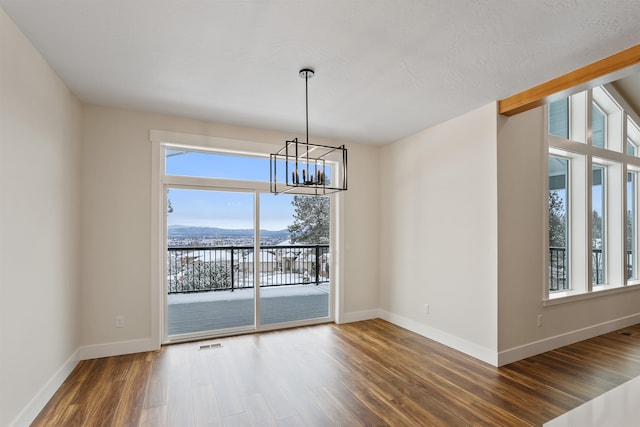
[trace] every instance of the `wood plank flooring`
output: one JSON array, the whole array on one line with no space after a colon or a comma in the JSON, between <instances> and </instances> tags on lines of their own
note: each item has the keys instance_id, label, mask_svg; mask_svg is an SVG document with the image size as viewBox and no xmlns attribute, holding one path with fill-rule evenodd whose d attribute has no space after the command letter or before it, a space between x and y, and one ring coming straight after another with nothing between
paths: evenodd
<instances>
[{"instance_id":1,"label":"wood plank flooring","mask_svg":"<svg viewBox=\"0 0 640 427\"><path fill-rule=\"evenodd\" d=\"M220 348L198 350L202 342L165 346L160 351L84 361L80 363L35 420L33 426L385 426L540 425L640 374L640 324L626 329L631 335L614 332L498 368L493 367L442 345L381 320L377 319L343 325L330 324L205 341L223 344Z\"/></svg>"}]
</instances>

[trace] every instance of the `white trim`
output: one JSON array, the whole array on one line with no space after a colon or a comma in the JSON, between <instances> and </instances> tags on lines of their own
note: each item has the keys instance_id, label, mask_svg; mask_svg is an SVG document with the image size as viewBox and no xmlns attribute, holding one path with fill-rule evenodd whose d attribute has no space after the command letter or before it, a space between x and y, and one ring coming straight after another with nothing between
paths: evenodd
<instances>
[{"instance_id":1,"label":"white trim","mask_svg":"<svg viewBox=\"0 0 640 427\"><path fill-rule=\"evenodd\" d=\"M166 216L161 214L167 210L166 193L167 188L186 188L254 193L254 229L257 234L254 240L256 252L259 247L259 229L257 225L260 217L259 204L260 195L270 193L269 182L232 179L166 175L164 149L171 148L205 152L228 153L240 156L269 157L271 153L279 150L281 146L276 144L149 129L149 137L152 147L151 198L151 273L152 300L158 302L152 306L152 339L158 341L158 346L162 343L176 342L193 339L193 334L182 335L174 339L168 336L166 309L166 293L161 291L163 279L166 275L166 265L163 261L167 244L166 226ZM330 284L331 299L328 318L312 319L289 323L284 327L292 327L333 321L340 314L343 300L338 294L342 289L344 251L340 239L341 231L338 225L344 214L340 208L342 199L340 193L336 196L331 195L331 246L333 275ZM243 330L238 333L257 332L279 328L283 326L260 325L259 318L255 318L255 327L248 331ZM260 303L259 288L256 282L255 312L258 316ZM259 262L255 279L259 280ZM212 332L206 332L203 338L210 336ZM199 339L202 334L196 333ZM230 331L224 331L225 336Z\"/></svg>"},{"instance_id":2,"label":"white trim","mask_svg":"<svg viewBox=\"0 0 640 427\"><path fill-rule=\"evenodd\" d=\"M640 314L635 314L618 319L605 322L537 341L502 351L498 353L498 366L502 366L513 362L533 356L581 341L588 339L640 323Z\"/></svg>"},{"instance_id":3,"label":"white trim","mask_svg":"<svg viewBox=\"0 0 640 427\"><path fill-rule=\"evenodd\" d=\"M337 324L342 324L362 321L374 319L381 318L379 309L371 309L369 310L365 310L353 312L343 313L341 317L340 316L340 321L336 321Z\"/></svg>"},{"instance_id":4,"label":"white trim","mask_svg":"<svg viewBox=\"0 0 640 427\"><path fill-rule=\"evenodd\" d=\"M380 309L380 318L408 330L430 339L494 366L498 366L498 353L495 351L437 329L411 319Z\"/></svg>"},{"instance_id":5,"label":"white trim","mask_svg":"<svg viewBox=\"0 0 640 427\"><path fill-rule=\"evenodd\" d=\"M546 285L543 293L542 306L549 306L631 290L636 283L626 280L626 229L627 193L626 188L627 170L638 170L639 157L626 154L626 118L624 105L619 103L617 92L607 92L607 88L598 87L571 96L571 104L580 110L572 110L569 119L572 129L579 133L583 127L587 130L586 145L581 137L570 140L547 135L546 140L548 156L557 155L570 158L569 209L569 266L570 290L550 293ZM603 214L605 235L603 242L604 266L605 276L603 285L593 285L592 229L591 222L594 165L606 169L605 179L602 184L605 205ZM591 146L592 108L599 108L607 118L606 135L609 147L604 149ZM544 129L548 135L548 107L544 111L547 118ZM549 267L548 255L544 254L544 269ZM545 215L548 226L548 210ZM640 259L636 250L635 259ZM548 182L544 185L548 193Z\"/></svg>"},{"instance_id":6,"label":"white trim","mask_svg":"<svg viewBox=\"0 0 640 427\"><path fill-rule=\"evenodd\" d=\"M163 339L165 326L161 325L161 321L164 317L165 292L160 292L161 287L160 283L165 275L166 264L161 261L164 255L161 249L165 244L160 240L164 238L165 219L160 213L166 210L165 201L166 197L160 194L165 189L161 182L164 168L164 152L159 143L152 143L151 165L150 210L149 214L150 222L150 300L151 307L150 314L151 338L157 348L159 348Z\"/></svg>"},{"instance_id":7,"label":"white trim","mask_svg":"<svg viewBox=\"0 0 640 427\"><path fill-rule=\"evenodd\" d=\"M253 331L259 333L300 327L317 325L322 324L332 323L334 321L329 317L323 317L319 318L304 319L296 321L286 322L286 326L283 328L283 323L263 324L260 326L260 330Z\"/></svg>"},{"instance_id":8,"label":"white trim","mask_svg":"<svg viewBox=\"0 0 640 427\"><path fill-rule=\"evenodd\" d=\"M549 136L544 139L544 149L547 154L542 156L542 186L543 190L541 196L541 201L543 224L543 230L549 230L549 206L548 202L549 192L549 157L550 153L549 142ZM541 233L540 237L542 240L543 255L542 253L543 265L539 266L542 270L541 274L543 278L542 285L542 299L545 300L549 299L550 277L548 273L550 264L549 238L548 233ZM544 115L547 119L543 120L544 135L549 135L549 122L550 112L549 104L544 105Z\"/></svg>"},{"instance_id":9,"label":"white trim","mask_svg":"<svg viewBox=\"0 0 640 427\"><path fill-rule=\"evenodd\" d=\"M198 341L216 338L249 334L257 332L253 325L248 326L244 326L232 328L216 330L214 331L203 331L169 336L164 340L163 344L172 344L186 342Z\"/></svg>"},{"instance_id":10,"label":"white trim","mask_svg":"<svg viewBox=\"0 0 640 427\"><path fill-rule=\"evenodd\" d=\"M260 234L261 222L260 193L254 190L252 193L253 197L253 226L254 230L253 267L254 271L253 275L254 283L253 282L254 290L254 320L253 325L256 331L260 331L262 328L260 316L261 318L261 278L262 276L261 271L262 263L258 254L261 254L261 245Z\"/></svg>"},{"instance_id":11,"label":"white trim","mask_svg":"<svg viewBox=\"0 0 640 427\"><path fill-rule=\"evenodd\" d=\"M332 261L331 269L332 267L335 274L330 274L330 294L333 299L333 303L331 309L331 316L337 324L346 323L344 320L345 282L344 264L345 250L345 238L343 229L344 219L344 209L342 209L344 202L343 194L341 192L330 196L331 200L330 249Z\"/></svg>"},{"instance_id":12,"label":"white trim","mask_svg":"<svg viewBox=\"0 0 640 427\"><path fill-rule=\"evenodd\" d=\"M155 338L124 341L99 344L82 346L77 350L78 360L85 360L122 355L152 351L157 351L160 347Z\"/></svg>"},{"instance_id":13,"label":"white trim","mask_svg":"<svg viewBox=\"0 0 640 427\"><path fill-rule=\"evenodd\" d=\"M281 148L281 144L275 144L269 143L208 136L150 129L150 141L154 143L165 143L170 146L174 145L178 145L182 148L189 148L197 151L201 151L206 147L219 152L225 152L237 154L248 155L267 156Z\"/></svg>"},{"instance_id":14,"label":"white trim","mask_svg":"<svg viewBox=\"0 0 640 427\"><path fill-rule=\"evenodd\" d=\"M627 292L636 291L640 290L640 284L636 283L632 284L619 286L612 286L600 285L594 290L590 292L562 291L554 292L550 298L542 301L544 307L574 302L588 299L602 297Z\"/></svg>"},{"instance_id":15,"label":"white trim","mask_svg":"<svg viewBox=\"0 0 640 427\"><path fill-rule=\"evenodd\" d=\"M633 109L630 105L611 83L604 85L604 88L613 99L620 107L624 111L626 115L631 117L635 123L640 123L640 114Z\"/></svg>"},{"instance_id":16,"label":"white trim","mask_svg":"<svg viewBox=\"0 0 640 427\"><path fill-rule=\"evenodd\" d=\"M40 412L49 401L64 382L76 366L79 360L78 354L80 350L76 350L62 365L54 374L35 395L30 401L9 424L9 427L29 426L35 419Z\"/></svg>"},{"instance_id":17,"label":"white trim","mask_svg":"<svg viewBox=\"0 0 640 427\"><path fill-rule=\"evenodd\" d=\"M217 191L235 191L250 192L257 191L265 193L270 193L269 188L269 183L267 182L218 178L207 178L170 175L164 175L161 182L166 186L199 189L216 188Z\"/></svg>"},{"instance_id":18,"label":"white trim","mask_svg":"<svg viewBox=\"0 0 640 427\"><path fill-rule=\"evenodd\" d=\"M283 330L282 323L271 324L261 325L260 330L256 330L252 325L248 327L242 327L213 331L207 331L171 336L171 339L163 344L173 344L208 340L220 338L254 334L272 331ZM334 322L328 317L318 318L287 322L285 329L295 328L329 323Z\"/></svg>"}]
</instances>

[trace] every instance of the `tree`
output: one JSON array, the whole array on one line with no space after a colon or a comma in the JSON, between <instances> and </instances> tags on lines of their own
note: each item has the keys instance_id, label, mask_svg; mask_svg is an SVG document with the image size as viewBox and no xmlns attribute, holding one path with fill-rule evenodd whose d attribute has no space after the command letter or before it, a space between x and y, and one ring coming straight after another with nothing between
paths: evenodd
<instances>
[{"instance_id":1,"label":"tree","mask_svg":"<svg viewBox=\"0 0 640 427\"><path fill-rule=\"evenodd\" d=\"M196 260L182 265L181 260L177 259L173 259L172 271L179 271L179 273L169 278L169 288L170 292L177 292L181 293L185 292L206 291L232 288L231 275L231 267L226 264L220 264L204 262Z\"/></svg>"},{"instance_id":2,"label":"tree","mask_svg":"<svg viewBox=\"0 0 640 427\"><path fill-rule=\"evenodd\" d=\"M592 247L595 249L601 249L603 241L603 235L602 231L603 229L602 218L596 210L592 210Z\"/></svg>"},{"instance_id":3,"label":"tree","mask_svg":"<svg viewBox=\"0 0 640 427\"><path fill-rule=\"evenodd\" d=\"M626 215L627 221L627 226L626 245L627 251L632 251L633 249L634 223L634 216L632 211L628 210Z\"/></svg>"},{"instance_id":4,"label":"tree","mask_svg":"<svg viewBox=\"0 0 640 427\"><path fill-rule=\"evenodd\" d=\"M169 214L173 212L173 209L171 201L169 198L169 191L171 190L167 190L167 214Z\"/></svg>"},{"instance_id":5,"label":"tree","mask_svg":"<svg viewBox=\"0 0 640 427\"><path fill-rule=\"evenodd\" d=\"M549 244L551 247L566 248L566 213L563 201L556 192L550 190L549 195Z\"/></svg>"},{"instance_id":6,"label":"tree","mask_svg":"<svg viewBox=\"0 0 640 427\"><path fill-rule=\"evenodd\" d=\"M287 227L290 234L290 238L292 243L302 242L312 244L325 243L329 243L330 227L330 201L328 197L322 196L303 196L295 195L291 203L295 207L294 218L294 222Z\"/></svg>"}]
</instances>

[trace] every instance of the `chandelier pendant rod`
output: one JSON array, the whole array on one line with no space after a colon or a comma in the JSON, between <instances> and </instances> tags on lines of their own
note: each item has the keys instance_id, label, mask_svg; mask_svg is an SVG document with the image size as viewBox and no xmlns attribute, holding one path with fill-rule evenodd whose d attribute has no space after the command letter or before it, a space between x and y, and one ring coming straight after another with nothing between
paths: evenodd
<instances>
[{"instance_id":1,"label":"chandelier pendant rod","mask_svg":"<svg viewBox=\"0 0 640 427\"><path fill-rule=\"evenodd\" d=\"M309 124L308 101L308 86L309 72L304 72L305 80L305 97L306 131L306 144L307 142L306 151L306 167L307 171L306 172L307 177L309 177Z\"/></svg>"},{"instance_id":2,"label":"chandelier pendant rod","mask_svg":"<svg viewBox=\"0 0 640 427\"><path fill-rule=\"evenodd\" d=\"M286 193L306 195L327 195L339 191L347 190L346 179L347 173L346 166L347 150L344 144L338 147L316 144L312 144L309 140L309 97L308 80L314 76L314 70L310 68L299 69L299 76L305 79L305 131L306 141L298 141L297 137L292 140L287 140L284 147L274 154L270 154L270 188L272 193L277 194ZM284 188L280 190L278 183L277 165L280 161L284 162L285 171ZM289 182L289 173L292 177ZM340 180L341 185L336 185ZM294 170L289 169L294 166Z\"/></svg>"}]
</instances>

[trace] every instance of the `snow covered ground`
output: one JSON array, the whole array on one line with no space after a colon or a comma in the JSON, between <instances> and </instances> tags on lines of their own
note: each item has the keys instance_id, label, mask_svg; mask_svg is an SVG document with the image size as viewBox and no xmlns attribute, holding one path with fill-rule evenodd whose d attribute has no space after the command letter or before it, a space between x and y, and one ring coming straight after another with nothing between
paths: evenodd
<instances>
[{"instance_id":1,"label":"snow covered ground","mask_svg":"<svg viewBox=\"0 0 640 427\"><path fill-rule=\"evenodd\" d=\"M167 301L169 305L176 304L185 304L195 302L216 301L220 301L242 299L252 299L254 296L254 288L245 288L243 289L237 289L233 291L216 291L182 294L168 294ZM329 294L329 283L322 283L317 286L312 283L305 285L292 285L261 287L260 290L261 298L268 298L294 296L314 295Z\"/></svg>"}]
</instances>

